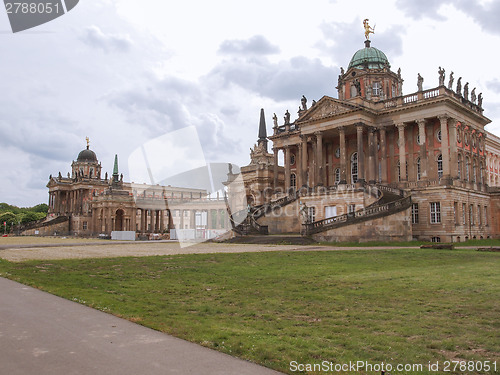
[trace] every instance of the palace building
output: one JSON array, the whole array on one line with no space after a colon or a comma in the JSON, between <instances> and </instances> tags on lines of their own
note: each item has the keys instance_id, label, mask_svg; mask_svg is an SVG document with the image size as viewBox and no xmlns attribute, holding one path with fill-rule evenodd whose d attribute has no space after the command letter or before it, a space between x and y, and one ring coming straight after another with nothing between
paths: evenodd
<instances>
[{"instance_id":1,"label":"palace building","mask_svg":"<svg viewBox=\"0 0 500 375\"><path fill-rule=\"evenodd\" d=\"M94 151L90 150L87 138L87 147L79 153L77 159L71 163L71 172L64 178L61 173L56 177L50 176L47 186L49 190L49 211L46 220L22 228L23 234L95 236L111 236L112 232L136 232L136 238L159 237L175 228L177 232L184 231L184 236L189 239L203 237L203 239L211 238L227 231L230 226L223 195L210 196L205 189L130 183L124 182L118 170L118 159L116 155L112 174L108 179L108 174L102 175L102 167Z\"/></svg>"},{"instance_id":2,"label":"palace building","mask_svg":"<svg viewBox=\"0 0 500 375\"><path fill-rule=\"evenodd\" d=\"M394 72L386 55L372 45L367 33L364 47L355 52L346 70L342 68L338 77L337 98L326 95L309 105L303 95L295 121L287 110L281 125L274 114L272 136L267 134L265 113L261 110L257 144L251 149L250 164L241 168L241 174L233 174L229 164L225 192L216 197L205 189L126 183L118 172L118 163L116 157L112 176L104 175L96 154L88 147L80 152L67 177L60 175L49 178L49 215L45 221L24 229L26 233L83 235L88 236L109 235L114 231L136 232L138 238L172 230L193 230L195 238L202 230L204 238L211 238L233 228L233 233L243 235L253 232L264 234L296 233L327 241L424 240L439 242L460 242L469 239L500 238L500 138L488 132L484 127L491 122L485 115L482 105L482 95L454 81L453 72L446 82L445 70L439 67L436 87L424 91L419 73L416 92L404 95L401 68ZM247 196L244 204L238 201L237 195Z\"/></svg>"},{"instance_id":3,"label":"palace building","mask_svg":"<svg viewBox=\"0 0 500 375\"><path fill-rule=\"evenodd\" d=\"M420 75L416 92L403 96L401 70L393 72L385 54L366 40L365 46L354 54L345 72L343 68L338 78L337 97L325 96L308 107L306 97L302 97L297 119L292 122L288 110L281 125L275 115L273 133L267 138L265 120L262 110L258 143L252 151L250 165L242 168L248 201L254 205L248 221L256 231L274 233L296 232L310 235L319 240L339 241L398 240L422 240L452 242L500 236L500 183L499 179L500 139L484 129L490 121L484 114L481 94L477 97L474 89L469 98L468 85L462 89L460 79L454 89L452 76L446 87L444 70L440 66L435 89L423 90ZM273 143L272 154L268 152L268 139ZM279 166L280 152L284 163Z\"/></svg>"}]
</instances>

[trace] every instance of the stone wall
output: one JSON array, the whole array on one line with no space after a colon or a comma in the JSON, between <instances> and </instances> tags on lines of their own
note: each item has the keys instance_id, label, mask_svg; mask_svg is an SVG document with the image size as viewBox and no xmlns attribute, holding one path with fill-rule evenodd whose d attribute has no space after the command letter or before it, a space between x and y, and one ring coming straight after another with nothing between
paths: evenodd
<instances>
[{"instance_id":1,"label":"stone wall","mask_svg":"<svg viewBox=\"0 0 500 375\"><path fill-rule=\"evenodd\" d=\"M21 235L38 236L43 236L66 235L70 235L69 228L69 217L66 221L57 220L53 220L53 224L49 221L41 223L38 227L32 228L26 230L21 232Z\"/></svg>"},{"instance_id":2,"label":"stone wall","mask_svg":"<svg viewBox=\"0 0 500 375\"><path fill-rule=\"evenodd\" d=\"M433 237L439 238L441 242L462 242L468 239L481 239L491 237L495 234L494 222L498 222L498 218L495 218L495 211L491 198L487 193L475 192L465 189L453 187L444 188L435 186L437 187L412 191L412 202L418 205L418 223L413 224L413 235L417 240L431 241ZM441 210L441 223L431 223L430 216L430 206L432 202L439 202ZM470 208L472 205L472 221L470 214ZM464 215L464 206L465 208L465 218Z\"/></svg>"},{"instance_id":3,"label":"stone wall","mask_svg":"<svg viewBox=\"0 0 500 375\"><path fill-rule=\"evenodd\" d=\"M410 209L377 219L366 221L361 223L348 225L312 235L313 239L317 241L334 242L358 242L381 241L410 241L412 238L412 231L410 217Z\"/></svg>"},{"instance_id":4,"label":"stone wall","mask_svg":"<svg viewBox=\"0 0 500 375\"><path fill-rule=\"evenodd\" d=\"M267 225L268 227L269 234L294 233L300 233L301 229L301 222L299 212L299 201L297 200L283 207L280 207L258 219L258 223L261 225Z\"/></svg>"}]
</instances>

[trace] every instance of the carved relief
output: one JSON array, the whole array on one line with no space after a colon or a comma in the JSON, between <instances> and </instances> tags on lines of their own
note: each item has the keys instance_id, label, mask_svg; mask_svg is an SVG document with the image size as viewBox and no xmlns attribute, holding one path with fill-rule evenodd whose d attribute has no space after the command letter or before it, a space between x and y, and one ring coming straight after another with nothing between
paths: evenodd
<instances>
[{"instance_id":1,"label":"carved relief","mask_svg":"<svg viewBox=\"0 0 500 375\"><path fill-rule=\"evenodd\" d=\"M313 119L319 119L330 116L338 114L345 113L349 111L349 109L336 103L330 102L324 104L313 113L311 117Z\"/></svg>"}]
</instances>

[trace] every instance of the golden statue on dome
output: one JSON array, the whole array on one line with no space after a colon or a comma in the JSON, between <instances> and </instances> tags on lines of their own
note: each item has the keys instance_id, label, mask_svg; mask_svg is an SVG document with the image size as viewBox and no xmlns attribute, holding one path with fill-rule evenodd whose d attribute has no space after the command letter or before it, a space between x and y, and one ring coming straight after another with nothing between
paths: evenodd
<instances>
[{"instance_id":1,"label":"golden statue on dome","mask_svg":"<svg viewBox=\"0 0 500 375\"><path fill-rule=\"evenodd\" d=\"M89 138L87 135L86 139L87 145L87 150L89 147Z\"/></svg>"},{"instance_id":2,"label":"golden statue on dome","mask_svg":"<svg viewBox=\"0 0 500 375\"><path fill-rule=\"evenodd\" d=\"M369 35L370 33L374 33L376 25L372 28L373 27L370 27L368 23L369 19L365 19L363 22L364 27L365 31L365 36L366 40L369 40Z\"/></svg>"}]
</instances>

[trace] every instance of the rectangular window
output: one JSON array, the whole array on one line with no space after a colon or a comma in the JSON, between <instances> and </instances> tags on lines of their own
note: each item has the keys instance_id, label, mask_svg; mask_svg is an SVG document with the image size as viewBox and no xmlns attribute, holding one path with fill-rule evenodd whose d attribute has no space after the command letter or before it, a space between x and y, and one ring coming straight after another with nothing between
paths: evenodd
<instances>
[{"instance_id":1,"label":"rectangular window","mask_svg":"<svg viewBox=\"0 0 500 375\"><path fill-rule=\"evenodd\" d=\"M477 206L478 216L478 225L481 226L482 226L482 218L483 220L481 206L479 205Z\"/></svg>"},{"instance_id":2,"label":"rectangular window","mask_svg":"<svg viewBox=\"0 0 500 375\"><path fill-rule=\"evenodd\" d=\"M458 219L458 202L454 202L453 211L454 217L454 221L455 225L458 225L459 224Z\"/></svg>"},{"instance_id":3,"label":"rectangular window","mask_svg":"<svg viewBox=\"0 0 500 375\"><path fill-rule=\"evenodd\" d=\"M379 82L375 82L373 85L373 96L380 96L381 92L381 83Z\"/></svg>"},{"instance_id":4,"label":"rectangular window","mask_svg":"<svg viewBox=\"0 0 500 375\"><path fill-rule=\"evenodd\" d=\"M474 224L474 211L472 203L469 207L469 217L470 225L473 226Z\"/></svg>"},{"instance_id":5,"label":"rectangular window","mask_svg":"<svg viewBox=\"0 0 500 375\"><path fill-rule=\"evenodd\" d=\"M348 213L354 213L355 211L355 204L352 204L348 205Z\"/></svg>"},{"instance_id":6,"label":"rectangular window","mask_svg":"<svg viewBox=\"0 0 500 375\"><path fill-rule=\"evenodd\" d=\"M462 224L465 225L466 225L466 205L464 202L462 205Z\"/></svg>"},{"instance_id":7,"label":"rectangular window","mask_svg":"<svg viewBox=\"0 0 500 375\"><path fill-rule=\"evenodd\" d=\"M316 221L315 220L315 207L309 207L308 210L309 221L312 222Z\"/></svg>"},{"instance_id":8,"label":"rectangular window","mask_svg":"<svg viewBox=\"0 0 500 375\"><path fill-rule=\"evenodd\" d=\"M418 203L413 203L411 209L412 224L418 224L419 220Z\"/></svg>"},{"instance_id":9,"label":"rectangular window","mask_svg":"<svg viewBox=\"0 0 500 375\"><path fill-rule=\"evenodd\" d=\"M337 207L335 206L328 206L326 207L325 208L325 219L331 218L337 216Z\"/></svg>"},{"instance_id":10,"label":"rectangular window","mask_svg":"<svg viewBox=\"0 0 500 375\"><path fill-rule=\"evenodd\" d=\"M431 239L431 243L432 242L438 243L441 242L441 241L440 237L432 237Z\"/></svg>"},{"instance_id":11,"label":"rectangular window","mask_svg":"<svg viewBox=\"0 0 500 375\"><path fill-rule=\"evenodd\" d=\"M431 203L430 204L430 222L433 224L441 223L441 219L440 202L433 202Z\"/></svg>"},{"instance_id":12,"label":"rectangular window","mask_svg":"<svg viewBox=\"0 0 500 375\"><path fill-rule=\"evenodd\" d=\"M88 225L87 221L84 221L83 224L83 230L87 230L88 226Z\"/></svg>"},{"instance_id":13,"label":"rectangular window","mask_svg":"<svg viewBox=\"0 0 500 375\"><path fill-rule=\"evenodd\" d=\"M484 206L484 225L487 226L488 226L488 219L487 206Z\"/></svg>"}]
</instances>

